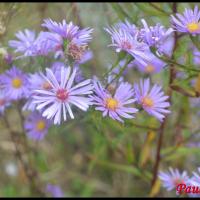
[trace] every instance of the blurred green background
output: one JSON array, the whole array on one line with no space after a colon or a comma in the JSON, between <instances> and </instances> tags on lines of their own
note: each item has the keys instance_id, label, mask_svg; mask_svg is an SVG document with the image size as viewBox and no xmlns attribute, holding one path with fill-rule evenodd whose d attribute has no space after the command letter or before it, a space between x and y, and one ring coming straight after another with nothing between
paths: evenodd
<instances>
[{"instance_id":1,"label":"blurred green background","mask_svg":"<svg viewBox=\"0 0 200 200\"><path fill-rule=\"evenodd\" d=\"M88 112L79 114L75 120L71 120L58 127L52 127L45 139L38 143L28 140L28 143L35 152L28 152L24 156L30 156L32 161L30 165L37 169L42 184L41 187L48 183L60 185L66 196L80 196L84 197L99 196L139 197L144 196L175 196L175 193L170 193L161 187L159 181L153 191L151 188L151 184L153 165L155 158L155 154L157 143L157 130L159 123L152 117L147 116L144 112L135 119L126 121L124 125L109 119L103 119L100 112L96 112L92 109ZM116 52L107 46L111 43L110 38L103 28L125 19L127 19L137 25L141 26L141 19L143 18L152 25L158 22L170 27L169 16L171 12L172 3L136 3L14 3L0 3L0 28L1 32L0 39L0 43L2 47L8 47L8 41L15 38L15 33L26 28L35 30L38 32L42 30L41 24L46 17L56 21L61 21L64 19L71 21L82 27L89 27L94 28L93 38L90 47L93 52L94 56L92 60L82 66L85 76L90 77L93 75L100 76L108 69L108 65L116 62ZM178 148L171 152L171 150L185 138L189 136L193 131L199 128L198 118L196 114L198 110L191 107L188 98L174 92L173 97L173 104L171 108L172 113L166 127L162 152L165 156L159 168L166 171L169 166L176 167L182 170L186 169L190 172L198 167L200 153L199 148L188 148L185 143L178 146ZM33 195L29 189L23 170L14 155L14 147L7 132L0 120L0 196L8 197L21 196L31 196ZM167 69L152 77L153 81L162 84L166 91L169 75L169 70ZM12 129L21 130L18 113L15 110L9 109L9 121ZM125 79L132 83L140 78L145 76L132 69ZM187 48L188 44L186 39L179 45L179 51L182 54L187 54ZM185 7L194 6L194 3L178 3L178 11L182 12ZM5 70L2 63L1 71ZM27 72L30 66L25 66Z\"/></svg>"}]
</instances>

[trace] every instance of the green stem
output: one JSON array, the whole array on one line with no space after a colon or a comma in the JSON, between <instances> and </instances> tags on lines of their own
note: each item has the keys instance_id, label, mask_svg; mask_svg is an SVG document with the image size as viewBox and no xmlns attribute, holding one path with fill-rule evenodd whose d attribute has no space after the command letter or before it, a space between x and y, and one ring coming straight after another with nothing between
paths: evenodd
<instances>
[{"instance_id":1,"label":"green stem","mask_svg":"<svg viewBox=\"0 0 200 200\"><path fill-rule=\"evenodd\" d=\"M111 73L115 67L116 67L120 64L118 63L128 55L126 54L123 55L125 56L121 56L119 55L114 65L112 65L112 67L104 74L102 78L105 79L105 77L107 77L109 73Z\"/></svg>"},{"instance_id":2,"label":"green stem","mask_svg":"<svg viewBox=\"0 0 200 200\"><path fill-rule=\"evenodd\" d=\"M193 67L189 65L189 67L186 66L178 63L174 60L165 56L163 56L159 57L155 52L155 51L152 50L151 52L159 59L169 64L171 64L176 65L176 66L184 69L188 71L192 71L200 73L200 70L198 69L190 68Z\"/></svg>"},{"instance_id":3,"label":"green stem","mask_svg":"<svg viewBox=\"0 0 200 200\"><path fill-rule=\"evenodd\" d=\"M126 18L130 21L132 21L132 20L129 15L125 12L119 3L112 3L111 5L112 7L116 12L118 16L121 20L125 20L123 19Z\"/></svg>"},{"instance_id":4,"label":"green stem","mask_svg":"<svg viewBox=\"0 0 200 200\"><path fill-rule=\"evenodd\" d=\"M165 158L173 153L173 155L176 151L181 145L179 144L176 145L176 146L171 149L172 150L164 153L162 153L162 158ZM181 142L182 145L188 142L189 141L195 136L197 135L195 134L198 134L200 130L199 129L197 130L192 133Z\"/></svg>"},{"instance_id":5,"label":"green stem","mask_svg":"<svg viewBox=\"0 0 200 200\"><path fill-rule=\"evenodd\" d=\"M198 40L198 36L192 36L190 33L190 38L194 46L200 51L200 42Z\"/></svg>"},{"instance_id":6,"label":"green stem","mask_svg":"<svg viewBox=\"0 0 200 200\"><path fill-rule=\"evenodd\" d=\"M145 126L140 124L138 124L131 122L129 123L128 121L127 124L129 124L138 128L150 130L154 131L158 131L159 128L149 126Z\"/></svg>"},{"instance_id":7,"label":"green stem","mask_svg":"<svg viewBox=\"0 0 200 200\"><path fill-rule=\"evenodd\" d=\"M165 15L169 15L171 14L163 10L156 5L152 3L149 3L149 5L158 11Z\"/></svg>"},{"instance_id":8,"label":"green stem","mask_svg":"<svg viewBox=\"0 0 200 200\"><path fill-rule=\"evenodd\" d=\"M167 122L167 117L168 119L167 115L161 124L161 125L158 132L158 140L156 152L156 157L155 162L153 168L153 176L151 184L151 189L155 187L154 186L158 177L158 173L159 167L161 160L161 151L163 142L164 134L166 128ZM170 68L169 81L168 85L170 86L174 81L176 78L176 73L174 68L174 64L172 63L171 62ZM172 59L174 58L174 52L175 52L178 45L178 41L177 32L175 32L174 35L174 45ZM171 105L172 103L172 96L173 90L169 89L169 98L168 100ZM176 13L177 11L177 3L173 3L172 9L173 13Z\"/></svg>"},{"instance_id":9,"label":"green stem","mask_svg":"<svg viewBox=\"0 0 200 200\"><path fill-rule=\"evenodd\" d=\"M120 79L119 78L123 73L128 64L135 58L131 57L128 59L127 59L126 63L124 65L120 70L120 71L115 77L115 79L114 77L110 83L107 83L106 87L104 88L106 88L116 80Z\"/></svg>"}]
</instances>

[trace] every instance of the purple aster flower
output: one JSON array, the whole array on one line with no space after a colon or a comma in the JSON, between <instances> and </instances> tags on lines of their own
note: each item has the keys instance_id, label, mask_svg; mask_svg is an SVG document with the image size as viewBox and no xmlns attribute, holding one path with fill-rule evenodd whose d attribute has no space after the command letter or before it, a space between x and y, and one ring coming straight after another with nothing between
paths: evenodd
<instances>
[{"instance_id":1,"label":"purple aster flower","mask_svg":"<svg viewBox=\"0 0 200 200\"><path fill-rule=\"evenodd\" d=\"M200 188L200 175L198 174L199 172L200 174L200 168L198 168L198 173L196 172L193 172L193 176L188 180L190 181L188 181L191 186L194 186ZM196 193L188 193L188 196L191 197L200 197L200 194ZM199 189L198 190L199 192Z\"/></svg>"},{"instance_id":2,"label":"purple aster flower","mask_svg":"<svg viewBox=\"0 0 200 200\"><path fill-rule=\"evenodd\" d=\"M25 105L23 106L23 110L28 110L33 111L35 110L35 106L36 106L33 102L32 96L34 95L34 90L39 89L43 89L48 91L52 89L52 87L43 77L43 73L41 72L37 72L37 73L31 74L30 73L28 78L29 82L29 97Z\"/></svg>"},{"instance_id":3,"label":"purple aster flower","mask_svg":"<svg viewBox=\"0 0 200 200\"><path fill-rule=\"evenodd\" d=\"M53 63L51 67L51 68L55 75L58 81L60 82L60 75L62 67L66 65L62 62L57 61ZM76 69L76 73L74 81L76 82L74 83L78 83L84 80L84 77L82 72L79 66L79 64L74 64L74 67L72 68Z\"/></svg>"},{"instance_id":4,"label":"purple aster flower","mask_svg":"<svg viewBox=\"0 0 200 200\"><path fill-rule=\"evenodd\" d=\"M71 21L68 25L65 19L64 21L63 19L62 23L58 23L49 18L50 19L44 19L44 23L41 25L46 28L50 31L54 33L56 33L60 35L64 38L66 38L70 40L74 38L76 35L79 29L79 27L75 25L74 26L72 22Z\"/></svg>"},{"instance_id":5,"label":"purple aster flower","mask_svg":"<svg viewBox=\"0 0 200 200\"><path fill-rule=\"evenodd\" d=\"M20 52L24 54L25 55L21 56L20 56L16 58L20 58L24 56L35 56L42 55L46 56L49 52L55 51L57 50L58 40L55 34L47 32L40 32L37 38L35 32L27 29L25 29L24 33L21 31L19 31L16 35L16 36L19 40L20 41L14 40L9 41L9 46L13 48L15 48L15 52ZM53 37L54 39L54 40L52 39Z\"/></svg>"},{"instance_id":6,"label":"purple aster flower","mask_svg":"<svg viewBox=\"0 0 200 200\"><path fill-rule=\"evenodd\" d=\"M50 48L49 52L51 52L55 53L54 55L55 59L63 58L64 57L63 46L63 40L61 36L55 33L48 32L44 32L44 34L43 34L39 37L37 37L41 39L39 41L39 39L35 42L38 47L36 52L41 52L39 51L41 48L41 51L48 51L48 45ZM48 44L45 43L49 42L48 43ZM37 42L38 40L38 44Z\"/></svg>"},{"instance_id":7,"label":"purple aster flower","mask_svg":"<svg viewBox=\"0 0 200 200\"><path fill-rule=\"evenodd\" d=\"M159 175L158 176L162 182L163 187L164 187L168 190L166 191L170 191L176 188L176 186L177 186L182 183L182 184L186 184L188 182L189 178L186 171L183 171L181 174L178 169L175 169L175 170L170 167L169 170L169 172L159 172Z\"/></svg>"},{"instance_id":8,"label":"purple aster flower","mask_svg":"<svg viewBox=\"0 0 200 200\"><path fill-rule=\"evenodd\" d=\"M73 86L73 84L76 74L76 70L74 68L70 77L71 67L62 67L60 73L59 79L57 79L55 75L51 69L46 68L46 76L43 75L44 78L53 88L49 91L41 89L34 90L33 101L36 105L36 109L41 111L43 113L43 117L54 120L54 124L60 124L63 116L64 121L66 121L67 117L66 113L68 112L71 119L75 119L71 109L70 104L74 105L83 111L87 111L91 103L89 98L84 95L92 94L92 88L91 81L92 80L88 79L78 84Z\"/></svg>"},{"instance_id":9,"label":"purple aster flower","mask_svg":"<svg viewBox=\"0 0 200 200\"><path fill-rule=\"evenodd\" d=\"M134 84L135 93L137 101L143 108L148 114L152 115L158 119L159 121L163 121L163 118L166 117L162 114L166 114L171 112L167 109L170 105L170 103L165 101L169 98L168 96L164 96L164 92L162 90L161 92L161 87L156 84L154 85L152 89L150 89L150 80L149 79L141 80L140 79L140 84Z\"/></svg>"},{"instance_id":10,"label":"purple aster flower","mask_svg":"<svg viewBox=\"0 0 200 200\"><path fill-rule=\"evenodd\" d=\"M162 55L164 54L165 55L168 57L171 57L173 53L173 50L175 42L175 38L173 36L169 36L163 43L163 44L159 46L158 51L156 52L159 56L159 54Z\"/></svg>"},{"instance_id":11,"label":"purple aster flower","mask_svg":"<svg viewBox=\"0 0 200 200\"><path fill-rule=\"evenodd\" d=\"M46 191L52 195L54 197L64 197L64 194L60 187L57 185L48 184L46 187Z\"/></svg>"},{"instance_id":12,"label":"purple aster flower","mask_svg":"<svg viewBox=\"0 0 200 200\"><path fill-rule=\"evenodd\" d=\"M38 141L43 139L48 132L49 126L50 128L51 123L50 121L43 117L42 116L41 114L37 112L32 112L27 118L25 122L24 127L26 131L27 136L31 139L36 140Z\"/></svg>"},{"instance_id":13,"label":"purple aster flower","mask_svg":"<svg viewBox=\"0 0 200 200\"><path fill-rule=\"evenodd\" d=\"M187 196L192 197L196 197L194 198L200 197L200 189L199 191L200 185L200 178L199 174L198 174L195 172L193 172L193 174L192 178L189 179L189 183L191 187L192 186L192 192L187 194L189 195ZM199 173L200 172L200 168L198 168ZM193 188L194 186L195 188L194 190ZM194 191L195 190L195 193Z\"/></svg>"},{"instance_id":14,"label":"purple aster flower","mask_svg":"<svg viewBox=\"0 0 200 200\"><path fill-rule=\"evenodd\" d=\"M198 8L198 6L195 6L194 10L186 8L185 9L184 13L182 15L178 13L177 12L176 17L172 15L171 16L171 22L173 26L174 29L179 32L189 33L193 35L199 34L200 32L200 22L199 24L200 16L200 12Z\"/></svg>"},{"instance_id":15,"label":"purple aster flower","mask_svg":"<svg viewBox=\"0 0 200 200\"><path fill-rule=\"evenodd\" d=\"M122 22L118 23L116 26L121 29L123 29L127 32L128 32L132 35L134 36L137 32L139 32L138 28L134 25L136 24L132 24L127 20L126 19L124 23Z\"/></svg>"},{"instance_id":16,"label":"purple aster flower","mask_svg":"<svg viewBox=\"0 0 200 200\"><path fill-rule=\"evenodd\" d=\"M15 49L15 52L19 52L24 54L24 56L33 56L34 43L36 38L35 32L31 30L25 29L24 32L20 31L16 33L16 38L17 36L18 40L13 40L9 41L9 46Z\"/></svg>"},{"instance_id":17,"label":"purple aster flower","mask_svg":"<svg viewBox=\"0 0 200 200\"><path fill-rule=\"evenodd\" d=\"M70 41L71 42L77 43L80 45L84 45L86 44L92 39L91 34L93 31L94 30L89 28L81 29L80 31L80 28L72 23L73 22L68 23L64 20L63 19L62 23L58 23L50 19L45 19L43 24L41 25L49 30L54 33L56 33L61 36L61 37Z\"/></svg>"},{"instance_id":18,"label":"purple aster flower","mask_svg":"<svg viewBox=\"0 0 200 200\"><path fill-rule=\"evenodd\" d=\"M28 87L28 78L26 74L21 70L14 66L11 69L6 71L1 77L2 78L1 82L5 91L6 91L6 95L12 100L18 100L22 98L26 98L27 97L29 93Z\"/></svg>"},{"instance_id":19,"label":"purple aster flower","mask_svg":"<svg viewBox=\"0 0 200 200\"><path fill-rule=\"evenodd\" d=\"M55 73L58 69L60 72L60 68L63 66L65 66L65 63L60 61L54 61L56 62L52 62L50 66L51 66L51 68Z\"/></svg>"},{"instance_id":20,"label":"purple aster flower","mask_svg":"<svg viewBox=\"0 0 200 200\"><path fill-rule=\"evenodd\" d=\"M33 74L31 74L30 73L29 78L30 86L29 87L31 91L34 91L36 89L43 89L47 90L47 91L52 89L52 87L46 79L44 79L44 76L42 72L37 72Z\"/></svg>"},{"instance_id":21,"label":"purple aster flower","mask_svg":"<svg viewBox=\"0 0 200 200\"><path fill-rule=\"evenodd\" d=\"M60 82L60 78L61 68L64 67L65 67L65 63L60 61L56 61L51 64L51 69L56 77L56 78L58 81L59 82Z\"/></svg>"},{"instance_id":22,"label":"purple aster flower","mask_svg":"<svg viewBox=\"0 0 200 200\"><path fill-rule=\"evenodd\" d=\"M27 101L23 107L22 109L24 110L28 110L33 111L36 109L36 104L33 103L33 98L32 98L34 94L34 90L39 89L43 89L48 91L52 89L52 86L42 77L44 76L42 72L37 72L33 74L29 74L29 97Z\"/></svg>"},{"instance_id":23,"label":"purple aster flower","mask_svg":"<svg viewBox=\"0 0 200 200\"><path fill-rule=\"evenodd\" d=\"M69 56L74 60L80 62L85 53L86 53L87 49L88 42L90 42L92 38L91 35L93 31L94 30L89 28L81 29L75 25L71 22L68 25L64 19L62 23L58 23L50 19L45 19L43 24L42 25L42 26L47 28L52 32L61 37L59 38L61 39L55 38L55 36L52 37L52 40L57 41L57 48L59 51L59 55L64 56Z\"/></svg>"},{"instance_id":24,"label":"purple aster flower","mask_svg":"<svg viewBox=\"0 0 200 200\"><path fill-rule=\"evenodd\" d=\"M57 51L58 41L58 35L56 38L56 35L52 33L46 32L40 32L34 43L35 48L33 50L33 55L37 56L42 55L42 56L46 56L51 52L55 52ZM52 40L52 37L56 39L54 40Z\"/></svg>"},{"instance_id":25,"label":"purple aster flower","mask_svg":"<svg viewBox=\"0 0 200 200\"><path fill-rule=\"evenodd\" d=\"M4 113L4 111L6 108L6 107L10 106L10 101L8 96L6 95L4 90L0 89L0 115Z\"/></svg>"},{"instance_id":26,"label":"purple aster flower","mask_svg":"<svg viewBox=\"0 0 200 200\"><path fill-rule=\"evenodd\" d=\"M102 112L103 117L108 116L115 120L117 120L123 123L124 122L121 117L129 119L134 118L134 114L138 112L138 109L131 107L127 107L127 105L134 103L136 100L133 98L134 92L130 84L128 83L120 83L119 87L116 90L115 94L113 95L107 90L103 88L99 81L94 81L94 90L95 94L91 97L92 100L94 105L96 105L95 110L98 110Z\"/></svg>"},{"instance_id":27,"label":"purple aster flower","mask_svg":"<svg viewBox=\"0 0 200 200\"><path fill-rule=\"evenodd\" d=\"M152 74L160 72L167 64L158 58L150 52L148 55L149 59L150 60L143 60L145 61L141 63L140 61L136 60L133 61L136 66L138 69L140 71L144 73Z\"/></svg>"},{"instance_id":28,"label":"purple aster flower","mask_svg":"<svg viewBox=\"0 0 200 200\"><path fill-rule=\"evenodd\" d=\"M148 45L143 42L139 42L138 39L138 34L132 35L130 33L123 29L115 27L111 27L113 28L105 28L105 32L106 30L111 36L112 42L113 43L108 46L111 46L115 48L117 53L121 52L119 51L124 51L132 55L136 60L140 60L140 62L143 62L144 58L146 60L148 60L148 55L147 57L145 53L150 50L149 49Z\"/></svg>"},{"instance_id":29,"label":"purple aster flower","mask_svg":"<svg viewBox=\"0 0 200 200\"><path fill-rule=\"evenodd\" d=\"M193 175L191 179L190 178L190 183L192 183L193 182L192 186L193 185L196 185L194 182L195 182L199 183L197 184L198 185L200 185L200 175L198 174L199 172L200 174L200 166L198 169L198 173L196 172L193 172Z\"/></svg>"},{"instance_id":30,"label":"purple aster flower","mask_svg":"<svg viewBox=\"0 0 200 200\"><path fill-rule=\"evenodd\" d=\"M156 24L155 26L148 26L145 20L143 19L141 20L144 27L140 30L140 34L139 36L142 40L144 42L150 47L154 47L157 48L159 53L163 53L164 50L165 52L165 48L162 48L163 46L172 35L171 34L174 30L171 28L170 28L166 30L166 28L160 24ZM173 48L174 47L171 47L171 52Z\"/></svg>"}]
</instances>

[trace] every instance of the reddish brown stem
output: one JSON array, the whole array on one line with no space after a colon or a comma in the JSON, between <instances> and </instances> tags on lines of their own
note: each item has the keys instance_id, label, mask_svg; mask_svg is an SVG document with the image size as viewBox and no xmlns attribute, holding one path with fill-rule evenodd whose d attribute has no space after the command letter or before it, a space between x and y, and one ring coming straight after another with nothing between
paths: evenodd
<instances>
[{"instance_id":1,"label":"reddish brown stem","mask_svg":"<svg viewBox=\"0 0 200 200\"><path fill-rule=\"evenodd\" d=\"M79 13L80 13L78 9L78 7L77 3L71 3L72 9L73 14L76 19L77 24L80 26L82 26L82 21L81 21Z\"/></svg>"},{"instance_id":2,"label":"reddish brown stem","mask_svg":"<svg viewBox=\"0 0 200 200\"><path fill-rule=\"evenodd\" d=\"M160 127L158 132L159 136L158 141L156 153L156 157L155 164L153 168L153 177L151 185L151 187L152 189L157 179L158 172L159 166L161 159L161 155L160 155L162 144L164 134L165 126L166 128L167 116L162 123ZM169 82L169 86L171 85L176 77L176 72L173 64L171 65L170 66L170 71ZM178 37L177 33L175 31L174 36L174 44L173 53L174 53L177 47ZM173 3L172 8L173 13L176 13L177 11L177 4L175 3ZM169 87L168 96L169 94L169 101L171 104L171 98L173 90ZM173 60L173 55L172 58Z\"/></svg>"},{"instance_id":3,"label":"reddish brown stem","mask_svg":"<svg viewBox=\"0 0 200 200\"><path fill-rule=\"evenodd\" d=\"M41 3L38 5L38 9L40 16L40 24L42 24L45 17L46 10L48 9L48 4L46 1L45 3Z\"/></svg>"}]
</instances>

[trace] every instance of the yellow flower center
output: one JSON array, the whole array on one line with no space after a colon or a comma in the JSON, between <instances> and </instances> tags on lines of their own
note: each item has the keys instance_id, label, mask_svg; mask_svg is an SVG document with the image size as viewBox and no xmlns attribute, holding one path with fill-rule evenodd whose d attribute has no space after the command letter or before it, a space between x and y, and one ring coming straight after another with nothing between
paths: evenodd
<instances>
[{"instance_id":1,"label":"yellow flower center","mask_svg":"<svg viewBox=\"0 0 200 200\"><path fill-rule=\"evenodd\" d=\"M42 86L44 88L42 89L48 90L52 89L52 87L48 82L44 82Z\"/></svg>"},{"instance_id":2,"label":"yellow flower center","mask_svg":"<svg viewBox=\"0 0 200 200\"><path fill-rule=\"evenodd\" d=\"M15 88L20 88L22 85L22 80L19 78L14 78L12 81L12 86Z\"/></svg>"},{"instance_id":3,"label":"yellow flower center","mask_svg":"<svg viewBox=\"0 0 200 200\"><path fill-rule=\"evenodd\" d=\"M187 24L187 27L189 31L193 33L194 32L198 30L200 29L198 28L200 28L198 23L196 23L192 22L192 23Z\"/></svg>"},{"instance_id":4,"label":"yellow flower center","mask_svg":"<svg viewBox=\"0 0 200 200\"><path fill-rule=\"evenodd\" d=\"M152 99L148 97L144 97L142 100L142 102L143 106L150 107L151 107L155 104L154 103Z\"/></svg>"},{"instance_id":5,"label":"yellow flower center","mask_svg":"<svg viewBox=\"0 0 200 200\"><path fill-rule=\"evenodd\" d=\"M111 98L107 98L106 101L106 107L111 110L116 110L116 109L118 105L118 101L115 99Z\"/></svg>"},{"instance_id":6,"label":"yellow flower center","mask_svg":"<svg viewBox=\"0 0 200 200\"><path fill-rule=\"evenodd\" d=\"M145 69L147 73L150 73L154 71L155 69L155 67L153 65L149 64L148 64Z\"/></svg>"},{"instance_id":7,"label":"yellow flower center","mask_svg":"<svg viewBox=\"0 0 200 200\"><path fill-rule=\"evenodd\" d=\"M41 120L37 122L36 129L39 131L41 131L45 129L46 125L46 123L42 120Z\"/></svg>"}]
</instances>

